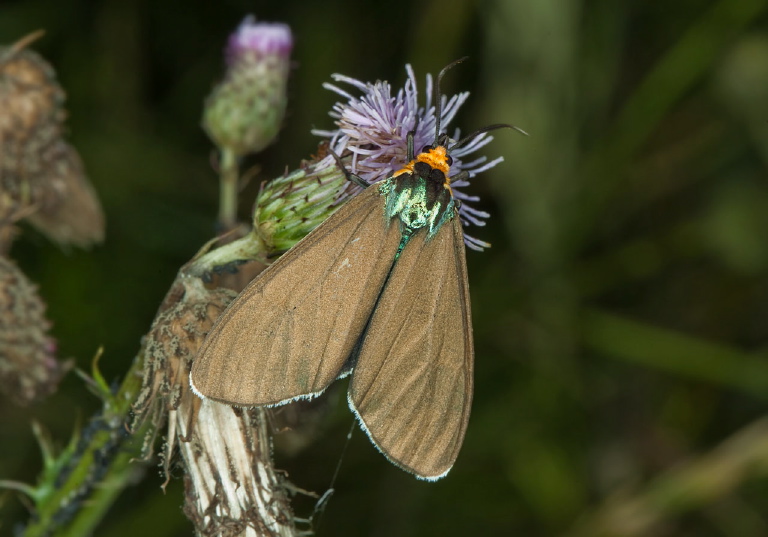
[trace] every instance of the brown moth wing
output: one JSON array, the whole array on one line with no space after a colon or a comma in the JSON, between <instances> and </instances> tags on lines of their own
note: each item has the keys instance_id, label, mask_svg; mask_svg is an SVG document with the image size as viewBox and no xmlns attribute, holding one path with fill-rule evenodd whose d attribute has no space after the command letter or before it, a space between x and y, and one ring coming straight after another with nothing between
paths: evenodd
<instances>
[{"instance_id":1,"label":"brown moth wing","mask_svg":"<svg viewBox=\"0 0 768 537\"><path fill-rule=\"evenodd\" d=\"M364 329L393 261L400 239L399 226L386 223L379 187L373 186L352 199L250 283L221 316L210 332L193 364L191 375L192 386L202 396L228 404L249 406L281 404L302 396L311 397L320 393L338 377L344 364Z\"/></svg>"},{"instance_id":2,"label":"brown moth wing","mask_svg":"<svg viewBox=\"0 0 768 537\"><path fill-rule=\"evenodd\" d=\"M458 215L445 225L429 241L424 230L417 232L406 246L396 264L374 312L362 345L349 388L349 402L372 441L392 462L424 479L435 480L445 475L455 462L464 437L469 416L473 389L473 348L470 305L463 235Z\"/></svg>"}]
</instances>

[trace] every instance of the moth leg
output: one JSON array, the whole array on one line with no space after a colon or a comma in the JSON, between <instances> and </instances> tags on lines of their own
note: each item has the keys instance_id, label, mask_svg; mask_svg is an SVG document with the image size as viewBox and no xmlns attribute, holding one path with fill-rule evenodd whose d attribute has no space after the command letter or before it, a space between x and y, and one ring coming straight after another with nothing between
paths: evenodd
<instances>
[{"instance_id":1,"label":"moth leg","mask_svg":"<svg viewBox=\"0 0 768 537\"><path fill-rule=\"evenodd\" d=\"M339 156L333 151L329 149L330 154L334 157L338 167L342 170L347 180L354 183L362 188L366 188L371 186L360 177L348 171L341 160Z\"/></svg>"},{"instance_id":2,"label":"moth leg","mask_svg":"<svg viewBox=\"0 0 768 537\"><path fill-rule=\"evenodd\" d=\"M415 159L414 153L414 139L416 131L416 128L418 124L418 117L414 126L414 130L409 131L406 136L407 146L407 159L409 163Z\"/></svg>"},{"instance_id":3,"label":"moth leg","mask_svg":"<svg viewBox=\"0 0 768 537\"><path fill-rule=\"evenodd\" d=\"M467 180L471 177L468 171L465 170L449 178L451 183L462 180ZM461 207L461 200L457 198L454 198L454 202L457 210Z\"/></svg>"},{"instance_id":4,"label":"moth leg","mask_svg":"<svg viewBox=\"0 0 768 537\"><path fill-rule=\"evenodd\" d=\"M459 173L451 177L450 178L450 182L453 183L457 181L464 180L468 180L470 177L469 171L464 170Z\"/></svg>"}]
</instances>

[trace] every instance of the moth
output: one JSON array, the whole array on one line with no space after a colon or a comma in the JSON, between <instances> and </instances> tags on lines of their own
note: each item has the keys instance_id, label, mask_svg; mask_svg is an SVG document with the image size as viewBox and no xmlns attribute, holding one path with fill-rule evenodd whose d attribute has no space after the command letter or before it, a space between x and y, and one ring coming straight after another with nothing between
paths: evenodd
<instances>
[{"instance_id":1,"label":"moth","mask_svg":"<svg viewBox=\"0 0 768 537\"><path fill-rule=\"evenodd\" d=\"M371 441L391 462L421 479L433 481L446 475L457 458L467 428L473 392L473 339L464 237L451 182L466 177L466 171L451 177L451 152L483 132L513 125L494 124L453 143L440 129L440 79L457 61L442 70L435 85L436 125L434 142L415 154L412 131L407 138L407 163L390 177L370 186L341 167L349 179L367 186L250 283L218 319L193 362L190 378L192 388L199 396L236 406L275 406L320 395L333 381L349 375L348 404Z\"/></svg>"}]
</instances>

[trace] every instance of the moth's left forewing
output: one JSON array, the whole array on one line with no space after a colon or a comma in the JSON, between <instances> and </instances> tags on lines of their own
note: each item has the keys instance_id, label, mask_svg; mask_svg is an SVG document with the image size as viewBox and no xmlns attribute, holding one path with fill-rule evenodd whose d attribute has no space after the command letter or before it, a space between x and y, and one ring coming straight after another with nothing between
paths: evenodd
<instances>
[{"instance_id":1,"label":"moth's left forewing","mask_svg":"<svg viewBox=\"0 0 768 537\"><path fill-rule=\"evenodd\" d=\"M220 317L204 342L192 366L191 383L198 394L223 403L244 406L278 405L300 398L315 397L338 377L362 333L390 269L400 241L399 227L387 224L378 187L371 187L351 200L250 283Z\"/></svg>"},{"instance_id":2,"label":"moth's left forewing","mask_svg":"<svg viewBox=\"0 0 768 537\"><path fill-rule=\"evenodd\" d=\"M424 479L435 480L445 475L455 462L464 437L469 416L473 389L473 347L469 296L463 235L459 219L456 214L431 239L423 229L414 235L401 254L373 314L363 341L349 390L349 402L372 441L392 462Z\"/></svg>"}]
</instances>

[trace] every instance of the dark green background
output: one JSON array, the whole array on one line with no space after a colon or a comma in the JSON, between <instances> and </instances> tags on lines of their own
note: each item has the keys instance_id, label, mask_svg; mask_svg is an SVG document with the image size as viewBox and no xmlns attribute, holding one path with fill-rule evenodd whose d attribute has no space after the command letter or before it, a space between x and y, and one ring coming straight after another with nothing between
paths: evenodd
<instances>
[{"instance_id":1,"label":"dark green background","mask_svg":"<svg viewBox=\"0 0 768 537\"><path fill-rule=\"evenodd\" d=\"M9 43L40 27L48 32L34 47L54 65L68 96L70 138L80 151L107 213L107 241L91 251L62 251L28 227L12 252L24 270L40 285L63 357L72 357L85 369L99 346L106 348L100 365L107 379L121 379L177 270L213 234L217 191L211 146L199 126L202 101L221 73L224 39L246 14L290 24L296 39L287 119L277 142L247 164L261 166L261 173L242 197L241 214L245 219L260 182L295 166L317 148L309 129L331 127L327 112L336 98L320 86L336 71L364 80L386 79L399 87L409 61L422 76L465 54L471 59L446 77L445 92L470 90L473 94L456 122L465 132L492 122L513 122L531 133L529 139L503 130L484 152L507 160L473 183L483 208L492 214L488 226L470 233L494 244L487 253L468 252L476 343L476 395L466 440L454 470L438 484L421 483L387 463L357 430L345 459L319 535L577 535L600 535L593 517L617 493L644 499L660 525L632 534L631 515L619 521L620 535L760 536L768 534L768 446L752 465L741 464L737 451L720 475L703 471L703 482L689 487L672 469L703 456L764 415L768 389L767 337L768 295L768 2L757 0L615 2L604 0L358 2L351 0L270 2L197 2L4 0L0 5L0 42ZM0 401L0 478L34 482L40 465L29 422L37 419L61 445L100 405L71 374L51 400L25 410ZM125 491L99 529L98 535L189 535L193 528L181 513L182 489L177 478L163 496L160 477L151 467L141 482ZM351 422L341 390L335 391L315 442L296 456L276 452L277 463L297 486L322 493L328 485ZM5 494L0 507L3 535L28 516L14 494ZM297 516L309 516L311 501L296 502ZM765 426L750 445L766 444Z\"/></svg>"}]
</instances>

